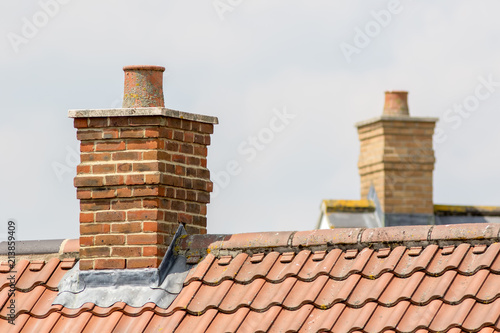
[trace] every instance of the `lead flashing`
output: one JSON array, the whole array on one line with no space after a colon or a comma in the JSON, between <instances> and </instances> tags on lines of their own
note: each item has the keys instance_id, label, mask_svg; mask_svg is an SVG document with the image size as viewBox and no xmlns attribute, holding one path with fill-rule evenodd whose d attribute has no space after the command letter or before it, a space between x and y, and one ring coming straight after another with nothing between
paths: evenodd
<instances>
[{"instance_id":1,"label":"lead flashing","mask_svg":"<svg viewBox=\"0 0 500 333\"><path fill-rule=\"evenodd\" d=\"M145 108L127 108L105 109L74 109L68 111L68 118L88 118L101 117L148 116L162 116L182 119L211 124L218 124L218 118L216 117L198 114L189 113L170 109L161 107L149 107Z\"/></svg>"}]
</instances>

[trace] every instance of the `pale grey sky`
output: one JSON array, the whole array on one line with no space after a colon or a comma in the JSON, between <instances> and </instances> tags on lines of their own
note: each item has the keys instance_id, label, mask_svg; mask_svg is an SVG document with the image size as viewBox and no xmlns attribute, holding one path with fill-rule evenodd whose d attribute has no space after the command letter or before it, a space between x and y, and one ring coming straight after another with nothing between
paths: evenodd
<instances>
[{"instance_id":1,"label":"pale grey sky","mask_svg":"<svg viewBox=\"0 0 500 333\"><path fill-rule=\"evenodd\" d=\"M120 107L123 87L123 66L138 64L162 65L167 68L164 84L166 106L178 110L217 116L220 122L216 127L209 150L209 168L214 178L222 173L234 159L242 169L212 200L208 212L208 232L213 233L313 229L319 214L321 199L359 199L359 179L356 162L360 151L354 122L381 115L385 90L408 90L411 115L441 117L438 125L443 134L435 145L437 161L434 177L434 199L435 203L500 205L500 132L497 127L500 122L500 26L498 1L346 1L255 1L241 0L193 1L89 1L67 0L15 1L0 0L0 97L1 101L0 142L0 224L11 218L17 219L20 239L76 238L79 234L78 207L73 181L78 144L71 120L67 118L67 109ZM274 116L285 111L295 116L270 137L267 129ZM260 135L266 142L256 154L240 151L251 146L250 137Z\"/></svg>"}]
</instances>

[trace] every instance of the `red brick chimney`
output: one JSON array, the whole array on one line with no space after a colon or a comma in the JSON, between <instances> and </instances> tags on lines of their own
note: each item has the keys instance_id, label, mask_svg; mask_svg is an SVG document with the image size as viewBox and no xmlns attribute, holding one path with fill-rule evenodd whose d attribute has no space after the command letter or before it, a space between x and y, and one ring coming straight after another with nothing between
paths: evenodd
<instances>
[{"instance_id":1,"label":"red brick chimney","mask_svg":"<svg viewBox=\"0 0 500 333\"><path fill-rule=\"evenodd\" d=\"M188 233L206 233L206 214L212 188L207 162L207 150L214 124L218 123L217 118L172 110L164 108L162 81L164 68L157 66L126 66L125 70L125 89L122 109L70 110L68 115L73 118L78 138L81 142L81 162L77 169L77 175L74 182L80 204L80 270L158 267L179 224L183 222Z\"/></svg>"},{"instance_id":2,"label":"red brick chimney","mask_svg":"<svg viewBox=\"0 0 500 333\"><path fill-rule=\"evenodd\" d=\"M432 139L437 118L410 117L407 100L407 92L403 91L385 92L385 103L382 116L355 124L357 125L360 142L360 154L358 166L361 179L361 198L367 198L370 188L374 188L386 218L386 225L392 225L387 222L387 214L409 214L422 215L421 223L415 224L424 224L427 219L433 217L433 171L435 162Z\"/></svg>"}]
</instances>

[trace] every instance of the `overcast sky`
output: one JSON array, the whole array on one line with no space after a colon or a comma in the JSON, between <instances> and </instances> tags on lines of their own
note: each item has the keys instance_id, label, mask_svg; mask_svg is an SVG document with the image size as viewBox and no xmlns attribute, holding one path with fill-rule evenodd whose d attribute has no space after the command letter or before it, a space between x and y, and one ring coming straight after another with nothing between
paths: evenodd
<instances>
[{"instance_id":1,"label":"overcast sky","mask_svg":"<svg viewBox=\"0 0 500 333\"><path fill-rule=\"evenodd\" d=\"M164 88L166 107L183 111L217 116L219 120L209 148L208 167L219 190L208 208L208 232L213 233L314 229L322 199L359 199L359 178L357 167L359 144L354 123L381 115L385 90L409 90L410 115L440 117L439 127L442 134L434 145L437 160L434 176L434 203L500 205L500 68L500 3L496 1L297 1L293 0L141 1L50 0L32 1L0 0L0 185L0 221L16 218L20 239L75 238L79 236L79 205L73 185L78 147L76 131L67 115L68 109L120 107L123 90L123 66L141 64L166 66ZM270 130L270 124L277 115L289 114L276 131ZM238 162L239 174L226 178L222 177L234 163ZM249 151L249 137L260 137L257 150Z\"/></svg>"}]
</instances>

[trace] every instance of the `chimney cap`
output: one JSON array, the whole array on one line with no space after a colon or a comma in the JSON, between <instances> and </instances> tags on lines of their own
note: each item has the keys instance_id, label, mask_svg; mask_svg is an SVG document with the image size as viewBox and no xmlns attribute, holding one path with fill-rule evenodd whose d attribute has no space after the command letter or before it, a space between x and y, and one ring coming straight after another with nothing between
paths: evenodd
<instances>
[{"instance_id":1,"label":"chimney cap","mask_svg":"<svg viewBox=\"0 0 500 333\"><path fill-rule=\"evenodd\" d=\"M163 72L165 71L165 67L160 66L148 65L132 65L128 66L124 66L123 69L124 71L139 70L144 70L159 71Z\"/></svg>"},{"instance_id":2,"label":"chimney cap","mask_svg":"<svg viewBox=\"0 0 500 333\"><path fill-rule=\"evenodd\" d=\"M407 99L408 91L385 91L385 102L384 106L383 115L394 116L409 116L409 111Z\"/></svg>"},{"instance_id":3,"label":"chimney cap","mask_svg":"<svg viewBox=\"0 0 500 333\"><path fill-rule=\"evenodd\" d=\"M122 108L158 107L164 107L163 84L163 73L166 69L160 66L144 65L123 66L123 69L125 74L124 93Z\"/></svg>"}]
</instances>

